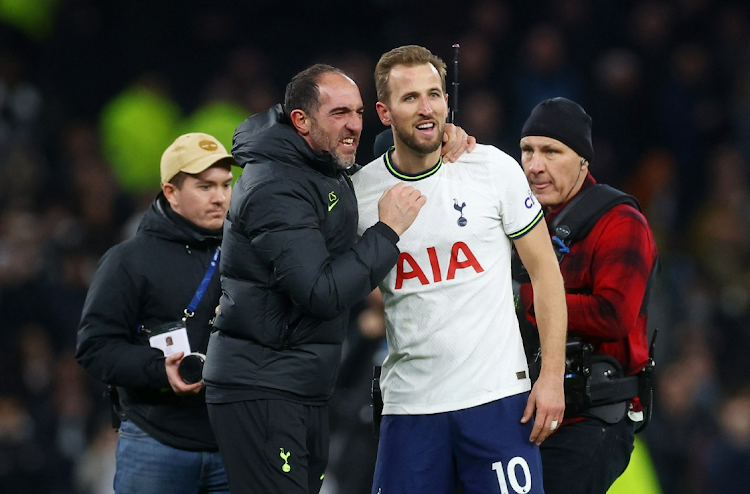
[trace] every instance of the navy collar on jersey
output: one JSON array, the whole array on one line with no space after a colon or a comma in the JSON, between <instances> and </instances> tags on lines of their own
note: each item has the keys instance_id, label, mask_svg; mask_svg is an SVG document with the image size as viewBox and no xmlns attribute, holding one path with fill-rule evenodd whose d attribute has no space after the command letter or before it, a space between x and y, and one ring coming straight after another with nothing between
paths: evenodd
<instances>
[{"instance_id":1,"label":"navy collar on jersey","mask_svg":"<svg viewBox=\"0 0 750 494\"><path fill-rule=\"evenodd\" d=\"M398 170L392 162L391 157L392 152L396 149L393 145L383 156L384 162L387 170L396 178L406 181L417 181L428 177L436 173L440 168L443 163L441 155L436 165L425 171L417 174L409 174Z\"/></svg>"}]
</instances>

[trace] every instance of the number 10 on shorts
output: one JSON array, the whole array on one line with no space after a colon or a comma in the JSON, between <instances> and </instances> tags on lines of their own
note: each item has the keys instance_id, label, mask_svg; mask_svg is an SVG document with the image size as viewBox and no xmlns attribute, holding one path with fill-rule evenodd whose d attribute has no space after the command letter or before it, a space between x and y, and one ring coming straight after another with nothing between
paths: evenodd
<instances>
[{"instance_id":1,"label":"number 10 on shorts","mask_svg":"<svg viewBox=\"0 0 750 494\"><path fill-rule=\"evenodd\" d=\"M496 462L492 464L492 469L496 472L500 488L502 494L510 494L508 487L508 482L514 493L525 494L531 490L531 476L529 467L525 459L521 457L514 457L508 462L507 471L503 468L502 462ZM520 484L516 472L519 465L523 474L523 485Z\"/></svg>"}]
</instances>

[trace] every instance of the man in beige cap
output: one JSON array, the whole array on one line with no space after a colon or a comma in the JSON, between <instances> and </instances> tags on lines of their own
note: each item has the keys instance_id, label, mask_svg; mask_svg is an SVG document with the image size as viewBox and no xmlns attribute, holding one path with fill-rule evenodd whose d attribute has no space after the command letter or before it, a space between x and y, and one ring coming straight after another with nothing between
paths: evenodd
<instances>
[{"instance_id":1,"label":"man in beige cap","mask_svg":"<svg viewBox=\"0 0 750 494\"><path fill-rule=\"evenodd\" d=\"M86 299L78 334L76 359L91 374L109 386L119 430L114 487L118 494L177 492L228 492L226 475L209 422L200 372L211 328L210 322L221 291L217 268L219 259L223 223L230 202L233 158L218 140L207 134L191 133L180 136L164 151L161 162L161 191L145 214L134 237L110 249L102 258ZM187 362L197 365L197 376L186 373ZM167 338L173 341L170 351L179 350L165 358Z\"/></svg>"}]
</instances>

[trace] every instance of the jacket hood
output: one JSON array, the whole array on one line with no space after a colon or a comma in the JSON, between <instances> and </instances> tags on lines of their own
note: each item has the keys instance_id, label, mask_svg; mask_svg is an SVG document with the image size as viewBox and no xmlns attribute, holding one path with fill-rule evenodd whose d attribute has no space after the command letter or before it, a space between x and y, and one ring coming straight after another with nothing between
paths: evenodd
<instances>
[{"instance_id":1,"label":"jacket hood","mask_svg":"<svg viewBox=\"0 0 750 494\"><path fill-rule=\"evenodd\" d=\"M320 154L316 153L302 137L295 130L284 113L282 105L278 104L267 111L250 116L238 126L233 137L232 154L237 164L243 168L248 164L271 161L311 167L327 175L336 175L340 170L336 165L331 154L327 152Z\"/></svg>"},{"instance_id":2,"label":"jacket hood","mask_svg":"<svg viewBox=\"0 0 750 494\"><path fill-rule=\"evenodd\" d=\"M198 247L220 243L222 239L222 229L213 231L199 227L172 210L163 193L160 192L145 213L138 227L137 234L145 234L171 241Z\"/></svg>"}]
</instances>

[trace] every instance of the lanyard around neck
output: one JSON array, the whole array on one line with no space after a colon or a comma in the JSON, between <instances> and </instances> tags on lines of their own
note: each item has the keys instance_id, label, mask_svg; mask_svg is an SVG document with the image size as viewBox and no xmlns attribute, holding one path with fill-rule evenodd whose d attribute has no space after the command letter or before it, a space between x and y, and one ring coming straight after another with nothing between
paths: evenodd
<instances>
[{"instance_id":1,"label":"lanyard around neck","mask_svg":"<svg viewBox=\"0 0 750 494\"><path fill-rule=\"evenodd\" d=\"M220 247L216 247L216 248L208 267L200 284L187 308L184 311L183 323L188 318L193 317L196 309L206 290L219 262L221 252Z\"/></svg>"}]
</instances>

